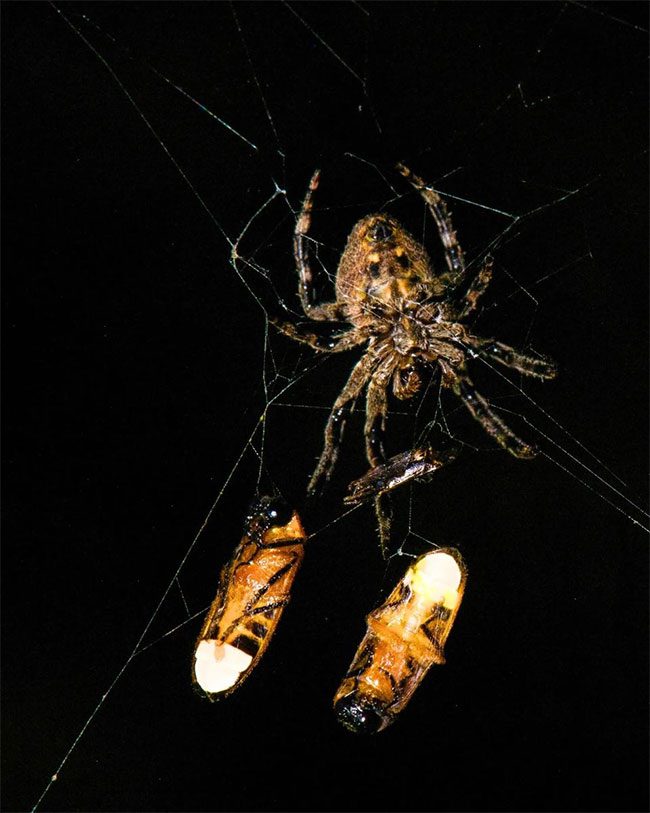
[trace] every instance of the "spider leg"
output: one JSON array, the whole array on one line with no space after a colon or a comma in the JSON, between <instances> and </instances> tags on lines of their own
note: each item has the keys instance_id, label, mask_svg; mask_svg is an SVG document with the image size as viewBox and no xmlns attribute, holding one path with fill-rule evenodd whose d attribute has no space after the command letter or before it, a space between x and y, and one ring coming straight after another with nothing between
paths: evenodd
<instances>
[{"instance_id":1,"label":"spider leg","mask_svg":"<svg viewBox=\"0 0 650 813\"><path fill-rule=\"evenodd\" d=\"M385 455L383 443L387 411L387 386L393 373L394 364L391 357L375 371L367 389L366 404L366 417L364 431L367 460L373 468L385 462Z\"/></svg>"},{"instance_id":2,"label":"spider leg","mask_svg":"<svg viewBox=\"0 0 650 813\"><path fill-rule=\"evenodd\" d=\"M519 353L511 347L498 341L480 339L476 337L469 337L470 346L477 348L479 355L484 356L508 368L514 369L525 375L545 380L552 379L557 376L557 367L553 361L544 357L536 358Z\"/></svg>"},{"instance_id":3,"label":"spider leg","mask_svg":"<svg viewBox=\"0 0 650 813\"><path fill-rule=\"evenodd\" d=\"M387 360L374 375L368 386L366 401L366 416L364 434L367 460L373 469L383 465L386 461L383 442L387 413L387 387L394 370L394 364L391 358ZM392 520L392 507L390 495L379 492L374 495L375 512L377 517L380 548L383 557L387 558Z\"/></svg>"},{"instance_id":4,"label":"spider leg","mask_svg":"<svg viewBox=\"0 0 650 813\"><path fill-rule=\"evenodd\" d=\"M393 514L392 501L389 493L380 493L375 496L374 501L375 513L377 518L380 548L383 559L388 559L388 555Z\"/></svg>"},{"instance_id":5,"label":"spider leg","mask_svg":"<svg viewBox=\"0 0 650 813\"><path fill-rule=\"evenodd\" d=\"M311 319L321 321L327 320L334 321L344 318L339 304L335 302L326 303L319 305L315 305L314 278L310 261L307 237L311 224L311 216L313 205L313 196L319 184L321 170L317 169L313 174L294 231L294 255L299 277L299 296L304 313Z\"/></svg>"},{"instance_id":6,"label":"spider leg","mask_svg":"<svg viewBox=\"0 0 650 813\"><path fill-rule=\"evenodd\" d=\"M321 352L344 352L364 342L367 337L357 329L353 328L348 330L344 334L335 335L319 334L314 332L309 325L301 325L272 315L268 315L269 322L275 326L280 332L296 341L309 345L314 349Z\"/></svg>"},{"instance_id":7,"label":"spider leg","mask_svg":"<svg viewBox=\"0 0 650 813\"><path fill-rule=\"evenodd\" d=\"M466 273L463 251L458 242L451 220L450 214L445 203L435 190L425 184L423 180L412 173L410 169L398 162L397 169L421 195L428 205L435 222L445 250L445 255L448 271L440 275L441 280L446 286L457 287L463 280Z\"/></svg>"},{"instance_id":8,"label":"spider leg","mask_svg":"<svg viewBox=\"0 0 650 813\"><path fill-rule=\"evenodd\" d=\"M472 313L476 308L479 300L487 288L492 278L493 259L491 256L487 256L481 268L470 284L461 301L461 308L456 319L463 319Z\"/></svg>"},{"instance_id":9,"label":"spider leg","mask_svg":"<svg viewBox=\"0 0 650 813\"><path fill-rule=\"evenodd\" d=\"M320 458L307 487L308 494L313 495L317 490L320 484L329 480L338 456L339 447L344 427L345 417L345 409L348 403L358 397L366 383L373 373L378 361L374 355L366 354L355 365L345 386L337 398L330 413L325 430L325 442Z\"/></svg>"},{"instance_id":10,"label":"spider leg","mask_svg":"<svg viewBox=\"0 0 650 813\"><path fill-rule=\"evenodd\" d=\"M517 458L530 459L537 454L536 448L518 438L506 424L492 410L488 402L481 394L477 392L471 380L463 370L455 369L443 361L439 360L444 374L443 381L447 387L451 387L456 395L461 399L470 413L483 427L486 432L503 448Z\"/></svg>"}]
</instances>

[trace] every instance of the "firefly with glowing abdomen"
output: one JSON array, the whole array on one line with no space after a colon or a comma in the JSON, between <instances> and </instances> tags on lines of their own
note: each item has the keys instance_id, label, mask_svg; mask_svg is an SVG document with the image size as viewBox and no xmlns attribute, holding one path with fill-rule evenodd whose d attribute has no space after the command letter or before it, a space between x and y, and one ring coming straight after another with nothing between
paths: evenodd
<instances>
[{"instance_id":1,"label":"firefly with glowing abdomen","mask_svg":"<svg viewBox=\"0 0 650 813\"><path fill-rule=\"evenodd\" d=\"M193 681L199 692L211 700L230 694L248 677L266 650L284 609L289 600L291 587L304 555L305 533L298 514L280 500L262 496L251 508L245 526L244 534L231 559L222 569L217 594L206 617L195 648L193 670Z\"/></svg>"},{"instance_id":2,"label":"firefly with glowing abdomen","mask_svg":"<svg viewBox=\"0 0 650 813\"><path fill-rule=\"evenodd\" d=\"M368 615L366 634L334 699L334 708L340 722L348 729L360 733L374 733L387 727L406 705L432 665L445 663L444 646L455 620L464 591L467 571L460 553L453 548L435 549L419 557L408 569L384 603Z\"/></svg>"}]
</instances>

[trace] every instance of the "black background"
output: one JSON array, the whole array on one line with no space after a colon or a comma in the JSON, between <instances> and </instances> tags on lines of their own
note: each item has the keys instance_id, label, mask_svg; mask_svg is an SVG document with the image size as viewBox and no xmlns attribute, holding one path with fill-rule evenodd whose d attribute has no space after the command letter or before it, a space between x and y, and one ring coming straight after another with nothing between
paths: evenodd
<instances>
[{"instance_id":1,"label":"black background","mask_svg":"<svg viewBox=\"0 0 650 813\"><path fill-rule=\"evenodd\" d=\"M229 238L235 238L277 185L286 190L252 223L240 250L253 253L289 306L296 309L290 248L292 217L315 165L324 168L314 232L331 271L355 218L386 205L421 235L424 208L413 194L397 201L374 165L402 195L408 191L390 170L401 159L444 192L483 205L453 203L456 226L471 263L491 244L497 272L476 331L554 356L562 374L552 385L521 382L523 390L626 482L633 502L644 494L647 451L647 166L646 4L489 3L234 4L212 4L61 4L57 6L109 63L109 70L49 4L3 3L4 75L4 810L30 809L128 658L217 495L227 487L180 573L181 592L193 614L208 604L255 487L258 461L249 449L235 466L264 406L263 366L273 393L307 370L281 401L269 410L263 456L270 480L296 505L320 446L324 418L352 363L352 355L324 361L272 334L264 365L265 316L228 264L229 245L124 93L133 98ZM447 648L448 666L433 671L394 727L371 739L356 737L339 728L330 701L363 632L363 618L403 569L403 561L381 562L368 509L340 518L345 483L363 471L360 416L351 421L335 485L308 521L316 535L275 640L258 669L236 695L214 706L193 695L188 671L199 618L158 641L187 617L175 585L156 614L142 645L155 644L129 662L40 805L48 810L647 810L647 541L643 531L602 497L644 518L579 464L617 483L522 395L489 370L476 370L476 380L522 435L536 438L549 457L524 464L495 449L451 398L443 403L453 433L473 447L430 484L416 487L411 527L432 542L458 545L470 568L466 598ZM154 67L259 146L254 150L170 87ZM405 447L409 429L393 416L392 452ZM513 223L493 209L526 216ZM552 438L545 442L523 417Z\"/></svg>"}]
</instances>

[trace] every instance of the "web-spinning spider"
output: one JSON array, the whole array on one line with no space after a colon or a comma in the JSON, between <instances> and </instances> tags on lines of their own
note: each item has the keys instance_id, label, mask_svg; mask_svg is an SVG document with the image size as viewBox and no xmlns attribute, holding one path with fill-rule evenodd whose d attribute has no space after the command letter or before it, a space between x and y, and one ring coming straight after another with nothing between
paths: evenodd
<instances>
[{"instance_id":1,"label":"web-spinning spider","mask_svg":"<svg viewBox=\"0 0 650 813\"><path fill-rule=\"evenodd\" d=\"M467 359L482 356L528 376L551 380L557 371L550 359L529 357L498 341L475 336L464 322L472 315L492 276L492 260L489 256L469 284L463 255L445 203L438 194L402 164L397 167L428 204L444 247L447 269L436 274L426 250L392 217L383 213L364 216L353 228L339 262L336 277L336 301L316 305L307 236L311 223L313 196L319 184L320 170L315 170L294 230L294 252L299 278L299 295L304 315L317 322L349 322L350 328L328 339L308 327L270 316L270 320L283 334L323 352L342 352L367 342L366 351L354 367L327 420L323 450L307 489L312 493L331 476L338 452L346 406L366 389L365 447L367 459L373 470L355 483L366 487L363 496L374 496L382 550L386 547L390 525L390 510L385 492L421 471L414 463L429 457L436 469L445 460L428 449L396 456L386 463L382 442L387 414L387 388L392 385L393 394L400 399L412 398L422 385L420 369L425 365L438 364L443 386L452 389L483 428L507 451L519 458L532 458L537 451L519 438L492 410L487 400L476 391L467 371Z\"/></svg>"}]
</instances>

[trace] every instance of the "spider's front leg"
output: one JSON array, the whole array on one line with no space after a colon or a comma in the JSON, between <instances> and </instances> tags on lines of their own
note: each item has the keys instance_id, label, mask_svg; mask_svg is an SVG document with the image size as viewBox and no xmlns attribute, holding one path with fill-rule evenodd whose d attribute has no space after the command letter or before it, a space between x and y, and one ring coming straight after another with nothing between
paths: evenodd
<instances>
[{"instance_id":1,"label":"spider's front leg","mask_svg":"<svg viewBox=\"0 0 650 813\"><path fill-rule=\"evenodd\" d=\"M464 256L451 221L451 216L444 201L437 192L404 165L398 162L397 169L411 184L420 194L427 204L436 224L442 244L443 243L448 271L440 275L441 281L447 286L456 287L462 283L466 274Z\"/></svg>"},{"instance_id":2,"label":"spider's front leg","mask_svg":"<svg viewBox=\"0 0 650 813\"><path fill-rule=\"evenodd\" d=\"M304 313L311 319L319 321L342 321L346 319L341 305L335 301L318 305L315 302L314 276L311 265L308 243L308 233L310 228L314 194L318 187L320 178L320 172L318 168L313 175L299 215L296 221L294 233L294 256L299 277L299 296Z\"/></svg>"}]
</instances>

